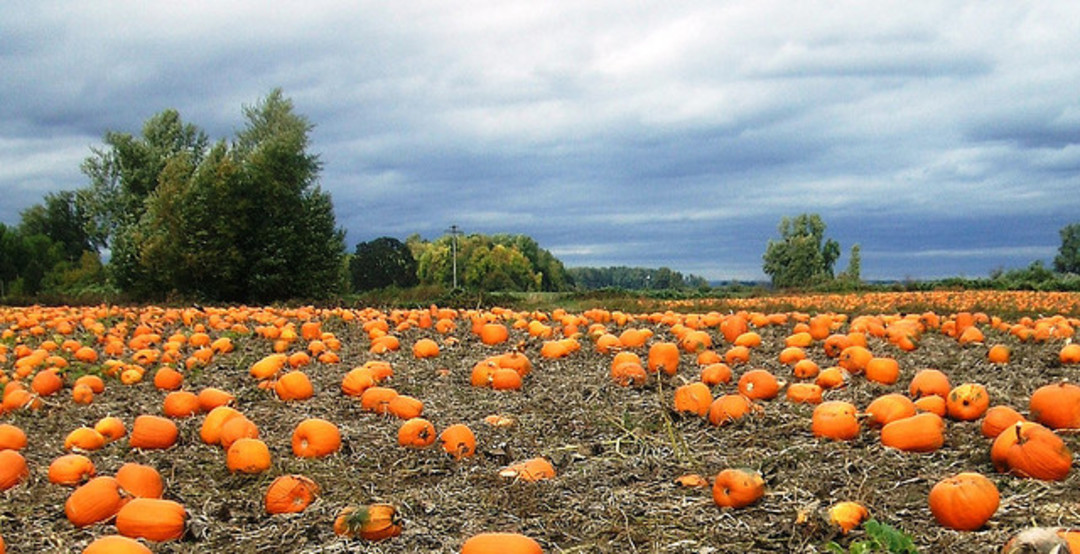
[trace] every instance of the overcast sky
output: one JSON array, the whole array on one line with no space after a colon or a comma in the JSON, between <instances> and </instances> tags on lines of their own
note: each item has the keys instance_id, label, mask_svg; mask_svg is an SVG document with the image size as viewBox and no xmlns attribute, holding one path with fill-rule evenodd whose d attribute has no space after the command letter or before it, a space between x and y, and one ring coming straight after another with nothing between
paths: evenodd
<instances>
[{"instance_id":1,"label":"overcast sky","mask_svg":"<svg viewBox=\"0 0 1080 554\"><path fill-rule=\"evenodd\" d=\"M983 277L993 270L1053 260L1062 226L1080 221L1080 2L1064 1L689 1L685 2L571 1L321 1L285 2L190 0L184 2L5 0L0 24L0 222L11 224L46 192L82 187L80 163L109 130L138 134L147 118L170 107L217 139L230 137L243 125L242 110L278 86L313 124L312 149L324 162L320 185L331 194L349 245L381 236L437 238L453 223L467 232L529 234L568 265L666 267L715 279L763 279L761 255L783 216L819 212L844 252L836 268L844 269L851 244L860 243L865 279Z\"/></svg>"}]
</instances>

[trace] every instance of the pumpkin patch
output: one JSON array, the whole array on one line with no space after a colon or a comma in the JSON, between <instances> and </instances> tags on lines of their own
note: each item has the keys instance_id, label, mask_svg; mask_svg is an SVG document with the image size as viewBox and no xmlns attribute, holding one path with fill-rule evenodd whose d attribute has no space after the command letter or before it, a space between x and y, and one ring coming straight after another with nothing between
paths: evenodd
<instances>
[{"instance_id":1,"label":"pumpkin patch","mask_svg":"<svg viewBox=\"0 0 1080 554\"><path fill-rule=\"evenodd\" d=\"M903 531L924 551L996 551L1030 525L1062 526L1061 507L1080 504L1080 473L1072 470L1080 440L1080 364L1074 363L1069 330L1078 326L1079 295L986 292L791 296L642 306L642 310L518 310L510 308L123 307L117 306L0 308L0 381L4 386L0 431L0 488L8 501L0 532L13 551L88 550L113 543L166 551L275 551L285 536L294 551L364 551L372 541L387 551L595 551L822 551L830 540L844 548L866 538L862 527L869 516ZM45 513L49 526L28 521Z\"/></svg>"}]
</instances>

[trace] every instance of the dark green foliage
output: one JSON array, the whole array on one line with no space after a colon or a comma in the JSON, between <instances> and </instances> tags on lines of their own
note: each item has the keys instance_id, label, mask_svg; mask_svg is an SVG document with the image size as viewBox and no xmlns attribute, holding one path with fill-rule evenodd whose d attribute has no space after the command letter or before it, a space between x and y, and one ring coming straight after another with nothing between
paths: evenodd
<instances>
[{"instance_id":1,"label":"dark green foliage","mask_svg":"<svg viewBox=\"0 0 1080 554\"><path fill-rule=\"evenodd\" d=\"M546 250L540 248L533 239L520 235L499 235L489 236L474 234L457 237L457 271L459 285L469 290L488 291L560 291L572 287L572 280L561 262ZM408 237L406 244L417 262L417 272L420 283L425 285L438 284L448 288L452 286L454 261L451 235L446 235L432 242L425 241L416 236Z\"/></svg>"},{"instance_id":2,"label":"dark green foliage","mask_svg":"<svg viewBox=\"0 0 1080 554\"><path fill-rule=\"evenodd\" d=\"M1080 223L1073 223L1061 229L1060 232L1062 243L1059 248L1058 254L1053 261L1055 271L1062 273L1080 274Z\"/></svg>"},{"instance_id":3,"label":"dark green foliage","mask_svg":"<svg viewBox=\"0 0 1080 554\"><path fill-rule=\"evenodd\" d=\"M183 124L175 111L168 110L151 118L144 126L142 137L113 133L106 135L107 149L97 151L82 165L91 182L84 196L97 233L112 249L111 271L119 288L139 298L159 298L172 295L212 300L267 301L295 298L326 298L339 292L345 233L336 227L331 200L316 184L321 166L317 156L307 152L310 122L293 112L292 102L276 89L255 106L245 107L246 124L231 147L221 140L211 148L205 134L190 124Z\"/></svg>"},{"instance_id":4,"label":"dark green foliage","mask_svg":"<svg viewBox=\"0 0 1080 554\"><path fill-rule=\"evenodd\" d=\"M703 277L691 275L686 276L665 266L658 269L620 266L610 267L585 267L571 268L567 271L573 278L578 288L582 290L594 290L606 288L629 290L679 290L708 288L708 282Z\"/></svg>"},{"instance_id":5,"label":"dark green foliage","mask_svg":"<svg viewBox=\"0 0 1080 554\"><path fill-rule=\"evenodd\" d=\"M381 237L371 241L358 243L354 254L348 263L353 291L366 291L390 286L405 287L416 286L419 282L417 275L417 263L408 247L399 240L389 237Z\"/></svg>"},{"instance_id":6,"label":"dark green foliage","mask_svg":"<svg viewBox=\"0 0 1080 554\"><path fill-rule=\"evenodd\" d=\"M784 217L779 226L781 241L769 241L764 256L764 272L771 277L773 286L779 288L804 287L819 284L833 279L833 266L840 254L840 245L835 241L824 237L826 226L818 214L801 214L793 218Z\"/></svg>"},{"instance_id":7,"label":"dark green foliage","mask_svg":"<svg viewBox=\"0 0 1080 554\"><path fill-rule=\"evenodd\" d=\"M910 535L887 524L879 522L875 519L870 519L863 524L863 528L866 534L866 539L851 542L846 549L835 542L829 542L826 546L827 551L839 554L843 553L858 554L883 553L900 554L918 554L919 550L914 543Z\"/></svg>"}]
</instances>

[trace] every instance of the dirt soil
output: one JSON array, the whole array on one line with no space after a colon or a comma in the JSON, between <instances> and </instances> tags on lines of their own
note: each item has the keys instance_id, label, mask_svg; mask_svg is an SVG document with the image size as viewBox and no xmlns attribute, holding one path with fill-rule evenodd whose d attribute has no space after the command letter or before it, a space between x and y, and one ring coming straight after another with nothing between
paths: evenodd
<instances>
[{"instance_id":1,"label":"dirt soil","mask_svg":"<svg viewBox=\"0 0 1080 554\"><path fill-rule=\"evenodd\" d=\"M409 346L422 336L443 340L434 330L413 329L401 334L402 350L380 356L368 353L369 340L358 324L331 318L323 326L342 340L341 364L307 366L317 396L304 402L282 403L271 392L257 388L247 369L271 350L269 341L253 337L237 338L238 351L216 358L210 367L187 373L184 388L195 392L212 385L235 393L237 408L257 424L274 457L273 468L259 476L232 475L226 469L224 451L199 441L200 416L179 420L179 445L164 451L135 451L123 439L90 454L100 475L109 475L131 460L156 467L166 479L165 497L183 503L189 514L188 532L181 541L149 545L156 552L457 552L466 538L482 531L516 531L537 539L547 552L821 552L831 539L844 546L866 537L861 529L841 537L822 517L824 509L840 500L861 501L876 518L909 533L923 552L990 552L1027 525L1080 526L1080 472L1073 471L1064 482L1049 483L997 474L989 463L990 440L980 436L979 422L948 422L945 447L930 454L905 453L881 447L877 432L865 428L853 442L831 442L814 438L810 431L811 406L771 400L761 414L718 429L702 418L681 416L671 411L673 387L698 376L694 355L683 354L678 376L651 380L641 389L620 388L609 378L610 356L598 354L584 338L582 350L562 360L542 360L539 341L513 329L511 343L524 340L535 367L520 392L501 392L469 386L470 368L482 358L508 349L484 346L459 322L458 343L433 360L414 360ZM0 419L25 429L31 443L23 452L32 471L28 481L0 495L0 530L11 552L78 552L93 539L116 531L109 523L76 530L64 516L64 503L72 489L48 483L47 465L62 453L65 434L109 414L119 416L129 425L139 413L160 414L164 392L154 389L151 370L142 384L127 387L114 380L90 407L73 404L67 388L37 412L8 413ZM1001 367L986 362L986 346L961 347L951 338L929 332L910 354L872 338L871 351L898 358L902 372L898 384L884 387L857 377L846 388L826 393L826 399L849 400L862 409L878 394L905 390L916 370L931 367L943 370L953 383L984 383L996 404L1010 404L1026 414L1028 397L1036 387L1061 379L1080 380L1080 366L1063 366L1056 360L1060 343L1026 344L988 328L986 341L1013 346L1013 362ZM425 401L424 415L439 428L465 422L478 435L477 457L457 463L439 449L407 450L396 445L397 420L361 411L358 401L343 395L339 387L345 371L375 357L389 361L395 372L389 386ZM935 481L963 470L987 474L1001 490L1001 506L984 530L964 533L937 526L926 502ZM710 477L728 466L760 469L769 486L762 502L740 510L716 508L708 488L679 488L672 479L690 472ZM344 505L389 501L405 516L402 535L378 544L339 538L330 525ZM302 473L320 484L322 496L302 514L267 516L262 497L275 476ZM291 453L290 437L297 422L312 415L338 423L344 438L342 451L322 460L299 459ZM764 340L749 364L735 367L735 378L750 368L768 368L781 378L792 379L790 370L776 360L790 325L761 329ZM528 483L499 478L498 469L511 462L542 455L553 461L559 476L546 482ZM494 429L482 420L495 413L514 417L514 427ZM638 323L655 331L654 340L673 340L668 327ZM830 365L819 343L807 351L823 367ZM710 332L719 351L728 347L714 328ZM1076 435L1064 437L1073 452L1080 448ZM734 391L734 384L714 389L714 395Z\"/></svg>"}]
</instances>

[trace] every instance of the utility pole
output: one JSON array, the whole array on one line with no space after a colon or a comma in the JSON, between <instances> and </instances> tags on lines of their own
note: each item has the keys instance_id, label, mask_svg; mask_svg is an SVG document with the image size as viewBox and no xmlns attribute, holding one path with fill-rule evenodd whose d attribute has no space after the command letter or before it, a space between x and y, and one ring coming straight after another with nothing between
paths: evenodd
<instances>
[{"instance_id":1,"label":"utility pole","mask_svg":"<svg viewBox=\"0 0 1080 554\"><path fill-rule=\"evenodd\" d=\"M457 278L457 253L456 255L457 238L458 234L461 234L460 228L456 224L452 224L448 230L452 236L452 256L453 288L457 289L458 285Z\"/></svg>"}]
</instances>

